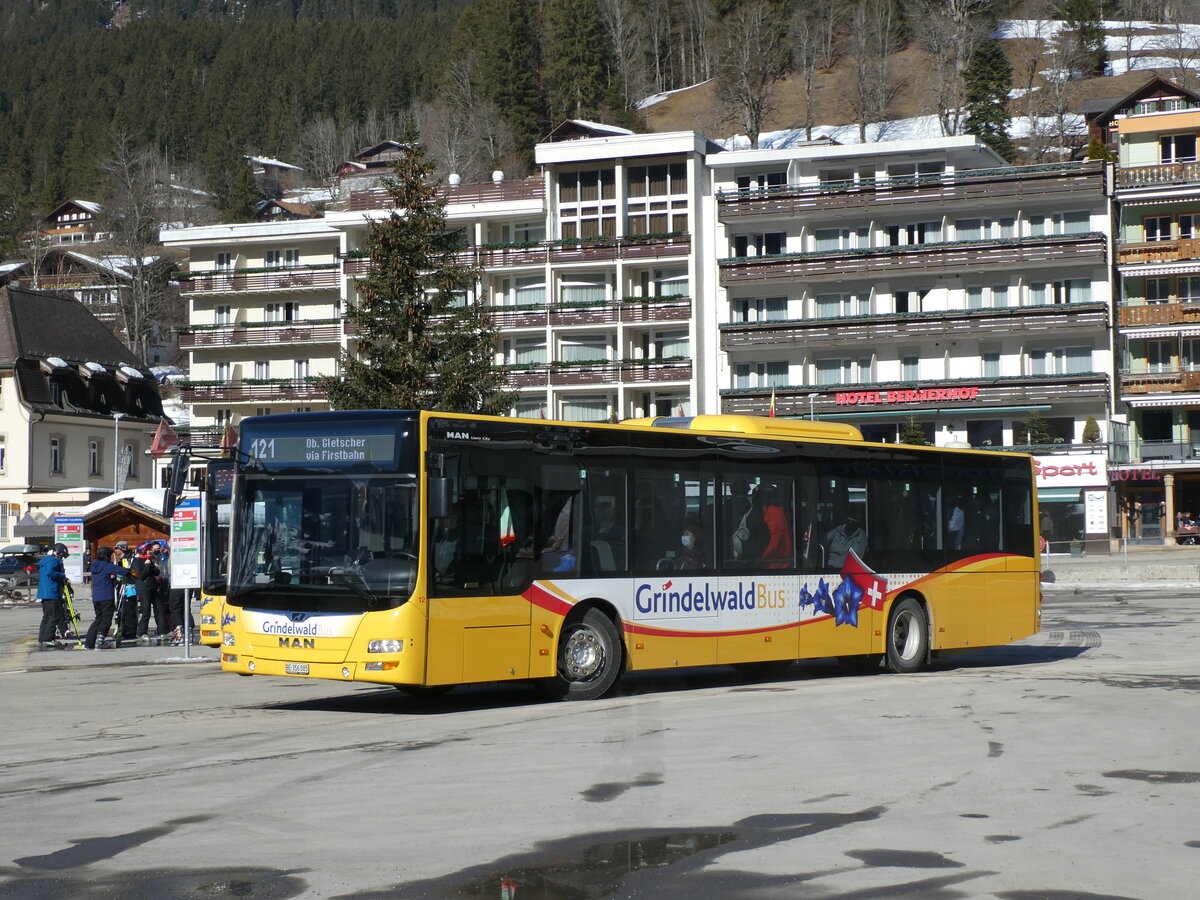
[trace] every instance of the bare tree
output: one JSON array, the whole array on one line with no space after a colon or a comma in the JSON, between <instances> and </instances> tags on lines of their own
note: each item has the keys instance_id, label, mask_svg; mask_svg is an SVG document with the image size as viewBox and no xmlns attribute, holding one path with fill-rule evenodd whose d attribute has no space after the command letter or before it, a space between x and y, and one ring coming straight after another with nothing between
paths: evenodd
<instances>
[{"instance_id":1,"label":"bare tree","mask_svg":"<svg viewBox=\"0 0 1200 900\"><path fill-rule=\"evenodd\" d=\"M356 151L356 130L351 128L340 128L331 116L325 115L309 120L301 129L296 150L297 158L308 173L332 194L336 191L338 167Z\"/></svg>"},{"instance_id":2,"label":"bare tree","mask_svg":"<svg viewBox=\"0 0 1200 900\"><path fill-rule=\"evenodd\" d=\"M176 292L168 278L174 265L158 242L166 196L171 182L170 173L162 159L153 150L137 147L128 133L118 132L114 137L109 155L100 162L99 169L107 180L107 190L102 209L102 221L111 236L110 243L115 255L108 260L109 281L118 289L119 316L127 345L141 359L148 359L150 347L158 343L175 324L179 324Z\"/></svg>"},{"instance_id":3,"label":"bare tree","mask_svg":"<svg viewBox=\"0 0 1200 900\"><path fill-rule=\"evenodd\" d=\"M791 28L793 47L792 63L800 78L800 88L803 101L803 126L806 140L812 140L814 122L816 91L816 75L819 70L833 67L835 38L844 14L844 3L840 0L812 0L807 4L797 7L793 14Z\"/></svg>"},{"instance_id":4,"label":"bare tree","mask_svg":"<svg viewBox=\"0 0 1200 900\"><path fill-rule=\"evenodd\" d=\"M1177 2L1164 3L1161 10L1161 20L1166 29L1152 42L1156 51L1171 61L1172 79L1182 87L1192 89L1197 81L1197 67L1200 62L1200 49L1195 46L1194 38L1186 29L1186 24L1197 21L1200 4L1190 0L1177 0Z\"/></svg>"},{"instance_id":5,"label":"bare tree","mask_svg":"<svg viewBox=\"0 0 1200 900\"><path fill-rule=\"evenodd\" d=\"M641 27L630 0L599 0L600 15L611 44L614 63L622 84L622 98L625 109L633 109L639 100L654 92L651 79L645 63L647 56L647 32Z\"/></svg>"},{"instance_id":6,"label":"bare tree","mask_svg":"<svg viewBox=\"0 0 1200 900\"><path fill-rule=\"evenodd\" d=\"M715 68L709 38L715 17L711 0L682 0L680 5L683 16L680 26L677 44L680 55L680 72L684 85L695 84L713 78Z\"/></svg>"},{"instance_id":7,"label":"bare tree","mask_svg":"<svg viewBox=\"0 0 1200 900\"><path fill-rule=\"evenodd\" d=\"M957 135L961 128L965 98L964 74L975 46L988 33L988 22L985 14L992 4L992 0L919 0L910 7L915 13L911 18L914 35L929 59L928 92L943 135Z\"/></svg>"},{"instance_id":8,"label":"bare tree","mask_svg":"<svg viewBox=\"0 0 1200 900\"><path fill-rule=\"evenodd\" d=\"M783 25L773 6L766 0L749 0L732 11L720 24L717 93L729 119L745 130L752 148L758 148L759 137L766 119L774 111L777 85L785 73L787 60Z\"/></svg>"},{"instance_id":9,"label":"bare tree","mask_svg":"<svg viewBox=\"0 0 1200 900\"><path fill-rule=\"evenodd\" d=\"M1143 32L1142 23L1150 21L1156 21L1161 11L1162 0L1118 0L1115 18L1120 24L1119 35L1123 44L1123 52L1127 70L1137 69L1140 58L1144 56L1153 43Z\"/></svg>"},{"instance_id":10,"label":"bare tree","mask_svg":"<svg viewBox=\"0 0 1200 900\"><path fill-rule=\"evenodd\" d=\"M858 121L860 142L867 141L867 124L882 122L886 117L899 90L900 83L893 75L890 58L896 48L898 25L893 4L888 0L857 0L851 11L848 50L852 63L853 84L849 86L847 99L852 113Z\"/></svg>"}]
</instances>

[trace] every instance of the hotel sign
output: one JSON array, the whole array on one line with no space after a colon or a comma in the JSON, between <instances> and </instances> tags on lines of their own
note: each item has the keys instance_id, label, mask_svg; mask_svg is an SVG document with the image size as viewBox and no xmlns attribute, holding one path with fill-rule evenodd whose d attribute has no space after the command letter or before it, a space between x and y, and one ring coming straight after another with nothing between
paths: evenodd
<instances>
[{"instance_id":1,"label":"hotel sign","mask_svg":"<svg viewBox=\"0 0 1200 900\"><path fill-rule=\"evenodd\" d=\"M978 399L980 390L978 386L931 388L876 391L840 392L835 394L835 405L840 406L847 406L877 404L881 405L938 402L970 402Z\"/></svg>"}]
</instances>

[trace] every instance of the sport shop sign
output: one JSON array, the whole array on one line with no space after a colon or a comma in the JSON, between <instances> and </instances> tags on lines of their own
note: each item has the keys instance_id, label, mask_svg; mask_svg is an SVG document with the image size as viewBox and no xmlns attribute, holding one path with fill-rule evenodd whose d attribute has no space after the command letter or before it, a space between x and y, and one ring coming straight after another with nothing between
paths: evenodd
<instances>
[{"instance_id":1,"label":"sport shop sign","mask_svg":"<svg viewBox=\"0 0 1200 900\"><path fill-rule=\"evenodd\" d=\"M1036 483L1039 488L1060 487L1096 487L1104 485L1106 478L1106 461L1104 455L1064 455L1034 456L1034 464Z\"/></svg>"},{"instance_id":2,"label":"sport shop sign","mask_svg":"<svg viewBox=\"0 0 1200 900\"><path fill-rule=\"evenodd\" d=\"M968 402L978 400L980 389L977 385L968 387L951 387L873 391L841 392L835 393L835 406L874 405L894 405L935 402Z\"/></svg>"}]
</instances>

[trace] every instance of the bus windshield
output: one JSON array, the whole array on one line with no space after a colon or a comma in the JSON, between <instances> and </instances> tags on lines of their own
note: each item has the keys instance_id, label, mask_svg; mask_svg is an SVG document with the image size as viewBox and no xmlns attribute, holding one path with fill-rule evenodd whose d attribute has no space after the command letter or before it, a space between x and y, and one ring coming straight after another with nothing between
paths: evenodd
<instances>
[{"instance_id":1,"label":"bus windshield","mask_svg":"<svg viewBox=\"0 0 1200 900\"><path fill-rule=\"evenodd\" d=\"M240 533L230 575L229 604L266 609L318 612L358 612L395 607L408 600L414 587L416 571L418 496L416 478L411 474L364 474L309 477L247 473L235 515Z\"/></svg>"},{"instance_id":2,"label":"bus windshield","mask_svg":"<svg viewBox=\"0 0 1200 900\"><path fill-rule=\"evenodd\" d=\"M226 594L226 560L229 536L231 491L234 472L233 460L211 460L207 467L205 494L206 501L205 520L203 587L208 594L222 595Z\"/></svg>"}]
</instances>

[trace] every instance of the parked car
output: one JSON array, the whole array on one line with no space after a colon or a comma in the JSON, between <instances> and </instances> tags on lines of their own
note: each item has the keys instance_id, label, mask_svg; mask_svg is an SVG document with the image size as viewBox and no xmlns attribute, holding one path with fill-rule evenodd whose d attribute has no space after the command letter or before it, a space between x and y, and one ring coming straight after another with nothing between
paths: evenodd
<instances>
[{"instance_id":1,"label":"parked car","mask_svg":"<svg viewBox=\"0 0 1200 900\"><path fill-rule=\"evenodd\" d=\"M0 549L0 592L15 599L20 599L23 591L35 592L39 575L38 569L39 555L38 547L33 545L10 545Z\"/></svg>"}]
</instances>

